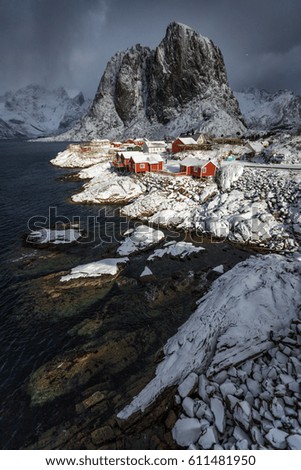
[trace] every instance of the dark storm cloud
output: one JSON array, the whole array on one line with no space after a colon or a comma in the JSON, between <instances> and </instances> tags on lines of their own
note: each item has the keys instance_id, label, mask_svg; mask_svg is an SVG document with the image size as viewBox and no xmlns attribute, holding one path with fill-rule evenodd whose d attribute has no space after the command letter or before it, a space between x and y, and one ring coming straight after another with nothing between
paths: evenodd
<instances>
[{"instance_id":1,"label":"dark storm cloud","mask_svg":"<svg viewBox=\"0 0 301 470\"><path fill-rule=\"evenodd\" d=\"M52 88L61 84L75 86L79 83L90 86L89 70L97 60L98 42L101 37L101 29L105 21L106 11L105 1L99 0L0 0L0 81L1 87L9 88L23 85L32 82L38 82Z\"/></svg>"},{"instance_id":2,"label":"dark storm cloud","mask_svg":"<svg viewBox=\"0 0 301 470\"><path fill-rule=\"evenodd\" d=\"M79 88L93 95L108 59L117 51L138 43L155 47L163 37L168 23L175 20L189 25L215 42L223 52L231 85L235 90L248 86L256 86L270 89L289 88L301 94L301 67L300 63L301 39L299 20L301 16L301 4L300 0L226 0L120 0L0 0L0 89L10 89L33 82L38 82L51 88L60 85Z\"/></svg>"}]
</instances>

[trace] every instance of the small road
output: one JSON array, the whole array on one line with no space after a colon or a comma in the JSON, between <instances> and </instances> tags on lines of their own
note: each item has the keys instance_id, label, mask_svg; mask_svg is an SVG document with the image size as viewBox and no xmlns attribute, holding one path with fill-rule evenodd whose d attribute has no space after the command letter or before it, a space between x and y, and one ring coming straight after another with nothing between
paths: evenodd
<instances>
[{"instance_id":1,"label":"small road","mask_svg":"<svg viewBox=\"0 0 301 470\"><path fill-rule=\"evenodd\" d=\"M248 168L263 169L290 170L297 171L301 171L301 165L285 164L268 164L254 163L243 161L238 161L236 162ZM225 163L229 165L234 162Z\"/></svg>"}]
</instances>

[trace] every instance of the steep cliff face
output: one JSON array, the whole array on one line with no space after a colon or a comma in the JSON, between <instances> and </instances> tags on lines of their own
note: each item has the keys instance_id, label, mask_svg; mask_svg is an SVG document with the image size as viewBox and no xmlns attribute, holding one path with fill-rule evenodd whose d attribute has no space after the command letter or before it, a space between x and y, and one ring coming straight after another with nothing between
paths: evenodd
<instances>
[{"instance_id":1,"label":"steep cliff face","mask_svg":"<svg viewBox=\"0 0 301 470\"><path fill-rule=\"evenodd\" d=\"M106 136L112 132L119 136L137 120L145 120L146 96L145 91L148 87L146 74L151 55L151 49L137 45L124 52L118 53L110 60L102 77L90 111L87 116L83 121L83 125L84 129L100 132L102 136Z\"/></svg>"},{"instance_id":2,"label":"steep cliff face","mask_svg":"<svg viewBox=\"0 0 301 470\"><path fill-rule=\"evenodd\" d=\"M221 52L210 40L198 34L190 28L173 22L167 29L166 35L153 54L153 60L150 67L148 106L148 114L150 118L156 117L160 123L166 124L177 115L177 111L196 98L204 101L210 92L212 99L218 98L221 93L223 99L232 101L234 111L239 114L238 107L228 86L226 71Z\"/></svg>"},{"instance_id":3,"label":"steep cliff face","mask_svg":"<svg viewBox=\"0 0 301 470\"><path fill-rule=\"evenodd\" d=\"M228 84L226 71L221 51L208 39L201 36L187 26L177 23L171 23L168 27L164 38L155 50L137 45L126 51L117 53L109 62L102 78L91 108L89 112L69 136L74 138L101 137L118 138L136 134L152 137L167 134L175 135L192 127L218 135L230 135L244 131L238 104Z\"/></svg>"}]
</instances>

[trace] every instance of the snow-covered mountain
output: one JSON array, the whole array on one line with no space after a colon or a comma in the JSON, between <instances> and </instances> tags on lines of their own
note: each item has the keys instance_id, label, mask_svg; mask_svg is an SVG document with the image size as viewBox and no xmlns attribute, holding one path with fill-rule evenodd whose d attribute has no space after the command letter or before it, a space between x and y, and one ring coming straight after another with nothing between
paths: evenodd
<instances>
[{"instance_id":1,"label":"snow-covered mountain","mask_svg":"<svg viewBox=\"0 0 301 470\"><path fill-rule=\"evenodd\" d=\"M151 50L138 44L123 52L118 52L108 63L99 85L95 98L87 115L70 131L62 136L62 139L85 138L120 138L134 135L153 137L168 135L176 135L191 128L218 135L232 135L245 130L238 104L228 84L226 71L222 55L218 47L210 40L200 35L187 26L177 23L171 23L168 27L164 38L155 50Z\"/></svg>"},{"instance_id":2,"label":"snow-covered mountain","mask_svg":"<svg viewBox=\"0 0 301 470\"><path fill-rule=\"evenodd\" d=\"M297 131L301 129L301 97L296 95L292 91L284 90L278 91L273 93L268 91L251 88L244 91L234 93L237 99L245 121L248 127L255 130L269 130L274 131L278 130Z\"/></svg>"},{"instance_id":3,"label":"snow-covered mountain","mask_svg":"<svg viewBox=\"0 0 301 470\"><path fill-rule=\"evenodd\" d=\"M55 134L70 128L76 121L80 119L86 110L89 103L85 101L83 94L80 92L72 90L66 90L62 87L52 91L49 91L38 85L30 85L15 92L8 92L3 96L0 97L0 139L29 138Z\"/></svg>"}]
</instances>

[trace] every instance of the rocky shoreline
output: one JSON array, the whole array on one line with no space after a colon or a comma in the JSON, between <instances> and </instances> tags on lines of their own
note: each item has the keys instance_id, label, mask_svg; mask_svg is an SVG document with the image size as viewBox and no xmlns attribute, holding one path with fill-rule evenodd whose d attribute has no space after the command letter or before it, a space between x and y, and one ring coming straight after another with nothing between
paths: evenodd
<instances>
[{"instance_id":1,"label":"rocky shoreline","mask_svg":"<svg viewBox=\"0 0 301 470\"><path fill-rule=\"evenodd\" d=\"M239 283L238 279L252 279L254 267L254 290L266 289L262 299L263 318L253 340L251 332L255 325L247 323L256 310L251 300L241 305L242 299L248 299L253 286L247 287L245 293L236 290L237 317L232 320L238 331L248 331L249 341L239 336L227 336L227 314L215 330L215 318L201 320L204 328L204 358L201 345L189 355L184 368L178 355L178 368L172 379L165 373L166 383L159 378L167 360L173 362L172 355L194 343L194 333L183 334L184 324L161 350L154 335L163 326L158 322L156 328L148 326L149 331L137 328L131 334L107 329L118 318L124 322L124 313L120 312L120 298L112 296L102 313L93 320L84 320L70 331L72 335L85 338L84 343L77 349L44 365L31 376L27 390L34 406L48 407L52 402L74 396L74 383L80 397L75 407L76 415L73 419L40 434L27 448L50 448L123 449L146 448L167 449L185 447L211 449L297 448L299 415L291 415L295 421L278 422L272 411L280 406L296 408L299 392L290 391L288 403L276 392L281 384L281 375L292 375L292 381L300 386L300 378L296 376L300 360L291 343L299 345L298 314L293 304L276 315L286 327L291 319L291 329L286 335L279 350L283 355L284 341L291 341L287 370L283 368L280 361L274 364L272 389L258 380L259 393L247 397L248 388L268 367L267 355L274 349L277 355L276 339L268 336L268 325L275 336L280 324L268 319L266 313L282 306L280 293L270 298L278 279L282 279L279 289L289 295L291 282L298 293L298 257L255 258L244 266L223 274L225 267L218 263L209 265L204 250L190 255L181 274L175 269L180 261L180 250L173 259L173 245L165 241L154 252L154 245L143 247L140 236L130 233L118 249L120 255L130 256L130 263L112 281L123 293L126 309L133 311L144 298L146 318L158 319L166 309L166 323L185 306L186 316L194 310L196 300L201 306L219 285L228 286L220 300L214 297L213 305L225 302L225 307L219 306L220 312L228 311L227 296ZM114 174L105 160L78 173L81 179L90 179L72 200L77 203L123 203L121 213L130 218L148 222L151 227L164 227L165 231L219 237L222 229L223 238L238 246L254 246L258 250L272 250L283 252L295 251L298 246L298 229L299 179L295 179L295 186L289 188L287 178L281 186L288 187L282 200L278 197L268 205L265 200L269 191L276 189L269 172L258 175L234 165L226 178L222 171L217 184L209 181L197 181L186 177L178 179L159 175L131 176ZM126 393L109 391L100 378L103 374L110 383L120 376L126 383ZM71 290L87 282L93 287L102 280L84 278L67 281ZM142 350L149 366L136 376L126 373L137 368ZM257 419L263 413L270 424L261 429ZM205 255L207 268L195 269ZM224 370L217 370L213 364L225 362ZM279 217L275 213L281 202L284 208ZM138 261L133 276L131 259ZM175 263L171 271L163 266L167 263ZM165 386L156 387L156 375ZM159 361L154 380L154 361ZM194 381L190 388L185 385L192 377ZM250 419L245 427L244 411ZM258 397L268 391L271 397ZM157 261L150 258L160 252ZM145 280L141 275L147 268ZM245 321L238 313L245 313ZM235 399L227 399L231 392ZM254 224L259 219L262 226ZM203 384L196 390L197 382ZM257 358L250 366L251 358ZM192 436L188 442L184 436Z\"/></svg>"},{"instance_id":2,"label":"rocky shoreline","mask_svg":"<svg viewBox=\"0 0 301 470\"><path fill-rule=\"evenodd\" d=\"M127 449L126 441L133 434L143 433L143 437L150 439L151 448L160 450L182 448L212 450L238 450L285 449L300 450L301 442L301 413L297 406L300 401L300 368L301 320L294 320L288 328L269 341L269 345L264 347L264 352L234 367L232 366L215 375L211 373L203 375L190 374L177 390L170 387L144 414L135 416L125 422L114 419L92 433L92 443L100 449ZM103 398L97 392L87 401L91 406ZM157 422L162 422L161 426L154 426Z\"/></svg>"},{"instance_id":3,"label":"rocky shoreline","mask_svg":"<svg viewBox=\"0 0 301 470\"><path fill-rule=\"evenodd\" d=\"M300 378L301 370L301 319L296 319L285 329L274 335L262 346L263 352L255 353L253 357L236 365L229 365L219 372L214 374L214 367L209 368L206 374L198 375L193 373L177 388L176 401L181 407L178 417L172 432L173 437L180 446L192 449L238 450L279 449L301 450L301 412L300 408L301 390Z\"/></svg>"},{"instance_id":4,"label":"rocky shoreline","mask_svg":"<svg viewBox=\"0 0 301 470\"><path fill-rule=\"evenodd\" d=\"M114 438L101 436L102 446L113 449L115 445L135 449L142 433L149 437L143 439L147 448L155 448L166 433L164 422L173 403L169 391L166 400L160 398L150 412L126 423L116 422L116 414L152 377L156 363L162 355L161 346L176 329L187 319L194 307L196 301L208 288L212 281L220 275L209 267L223 258L225 270L250 254L246 251L235 250L225 245L210 246L206 249L183 260L176 257L155 258L149 265L154 276L144 280L139 277L152 250L132 255L132 260L122 273L103 288L101 278L84 278L62 283L58 282L64 271L42 278L43 291L30 309L37 319L42 311L45 319L51 319L59 325L62 320L72 318L72 310L68 309L68 304L75 294L78 308L83 308L87 299L99 296L107 289L105 298L90 308L90 313L74 320L68 334L72 339L72 344L79 344L66 353L57 355L53 360L43 365L31 375L26 391L31 396L31 409L55 409L65 402L70 418L62 424L62 419L48 429L43 426L38 435L29 439L29 448L78 448L82 445L86 448L95 448L94 430L108 426L113 429ZM85 437L80 432L82 419L86 422ZM172 442L170 426L168 449ZM114 296L109 295L112 288L116 291ZM36 280L34 290L41 284ZM73 316L78 311L73 308ZM154 438L160 436L159 441Z\"/></svg>"},{"instance_id":5,"label":"rocky shoreline","mask_svg":"<svg viewBox=\"0 0 301 470\"><path fill-rule=\"evenodd\" d=\"M225 346L223 341L217 342L210 366L199 376L193 372L179 387L169 387L142 413L135 413L126 420L116 418L116 414L127 402L147 385L153 374L154 362L161 362L163 356L159 349L150 356L149 368L143 370L140 378L131 375L130 370L137 367L136 362L146 345L155 345L153 333L139 330L130 334L111 332L106 343L102 344L100 333L106 330L106 323L111 320L106 316L85 320L69 331L72 336L85 338L89 341L69 354L59 357L39 369L32 375L28 385L28 390L32 397L32 406L47 408L58 399L57 393L74 403L73 418L40 434L28 448L39 449L135 449L139 448L158 449L173 449L190 446L206 448L244 449L277 448L276 440L269 442L270 435L281 436L275 431L265 438L271 428L283 431L287 448L298 444L298 404L300 400L300 320L295 320L286 328L252 349L252 343L246 346L247 355L245 361L241 350L236 361L230 355L230 364L221 367L220 355L225 359ZM143 291L153 295L144 297L152 308L169 306L175 314L175 305L179 303L180 288L184 294L191 290L198 299L204 291L204 276L187 277L184 273L176 276L158 289L154 298L153 282L143 284ZM251 410L249 429L245 430L241 421L242 410L249 409L245 402L249 403ZM125 381L117 393L112 392L110 382L121 374ZM271 413L279 402L290 419L279 419ZM124 284L122 275L116 282L123 285L132 299L137 286ZM220 407L220 401L224 410L222 418L213 412L214 407ZM111 307L105 309L113 315L112 305L118 308L121 299L112 300ZM211 281L214 271L209 270L206 278ZM200 284L200 290L195 288L197 278ZM132 300L127 309L132 309L135 304ZM187 424L194 424L197 430L192 430ZM193 435L189 443L182 439ZM142 304L140 295L137 299L137 306ZM265 428L260 427L260 422L265 423ZM180 432L184 424L185 433ZM191 261L186 261L187 269ZM235 404L238 411L234 412Z\"/></svg>"},{"instance_id":6,"label":"rocky shoreline","mask_svg":"<svg viewBox=\"0 0 301 470\"><path fill-rule=\"evenodd\" d=\"M140 175L118 174L110 168L109 160L103 161L80 171L79 178L87 180L80 192L71 198L74 203L122 204L121 214L131 219L136 219L156 227L164 227L174 231L182 230L202 236L263 248L276 252L296 251L299 247L301 230L300 207L301 176L292 170L285 172L273 169L247 168L237 162L222 166L217 179L217 184L209 179L200 180L185 176L176 178L170 176L150 173ZM51 163L59 166L66 163L64 158L59 155ZM85 166L85 158L81 158Z\"/></svg>"}]
</instances>

